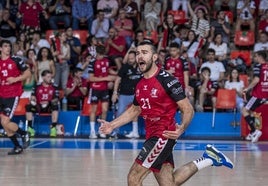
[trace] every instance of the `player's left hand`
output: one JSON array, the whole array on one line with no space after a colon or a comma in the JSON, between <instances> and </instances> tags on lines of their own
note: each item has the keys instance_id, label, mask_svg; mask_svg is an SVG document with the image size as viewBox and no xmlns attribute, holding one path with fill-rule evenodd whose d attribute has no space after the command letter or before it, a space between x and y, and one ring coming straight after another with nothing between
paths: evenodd
<instances>
[{"instance_id":1,"label":"player's left hand","mask_svg":"<svg viewBox=\"0 0 268 186\"><path fill-rule=\"evenodd\" d=\"M98 119L98 121L101 125L99 128L100 133L104 134L108 134L112 133L113 129L113 128L110 123L111 122L104 121L106 120Z\"/></svg>"},{"instance_id":2,"label":"player's left hand","mask_svg":"<svg viewBox=\"0 0 268 186\"><path fill-rule=\"evenodd\" d=\"M175 140L179 138L184 132L183 126L182 128L180 125L176 124L176 129L175 131L171 131L167 130L163 132L163 137L170 139L174 139Z\"/></svg>"},{"instance_id":3,"label":"player's left hand","mask_svg":"<svg viewBox=\"0 0 268 186\"><path fill-rule=\"evenodd\" d=\"M10 78L6 78L8 79L6 80L8 84L12 84L17 82L18 81L16 77L8 77Z\"/></svg>"}]
</instances>

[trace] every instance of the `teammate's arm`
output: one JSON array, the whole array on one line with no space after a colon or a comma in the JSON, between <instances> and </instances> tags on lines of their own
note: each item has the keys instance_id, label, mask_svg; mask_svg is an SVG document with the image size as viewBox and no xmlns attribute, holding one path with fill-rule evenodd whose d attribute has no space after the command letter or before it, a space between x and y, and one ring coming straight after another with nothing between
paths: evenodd
<instances>
[{"instance_id":1,"label":"teammate's arm","mask_svg":"<svg viewBox=\"0 0 268 186\"><path fill-rule=\"evenodd\" d=\"M119 76L117 76L114 83L114 86L112 98L112 101L114 104L117 100L118 99L118 95L119 85L121 81L121 77Z\"/></svg>"},{"instance_id":2,"label":"teammate's arm","mask_svg":"<svg viewBox=\"0 0 268 186\"><path fill-rule=\"evenodd\" d=\"M243 92L247 92L253 88L259 83L260 79L261 70L261 66L260 64L256 64L253 69L253 78L251 82L248 86L249 87L246 87L243 91Z\"/></svg>"},{"instance_id":3,"label":"teammate's arm","mask_svg":"<svg viewBox=\"0 0 268 186\"><path fill-rule=\"evenodd\" d=\"M11 77L7 78L7 82L10 84L16 83L17 82L21 82L25 80L31 76L31 71L28 69L30 68L26 69L27 70L23 71L21 75L16 77Z\"/></svg>"},{"instance_id":4,"label":"teammate's arm","mask_svg":"<svg viewBox=\"0 0 268 186\"><path fill-rule=\"evenodd\" d=\"M132 105L131 107L130 107L122 114L117 118L114 120L110 122L101 119L97 119L99 120L97 121L101 123L101 125L99 129L103 134L110 134L114 129L124 125L130 122L131 120L132 122L134 118L138 117L141 111L140 107L133 104Z\"/></svg>"}]
</instances>

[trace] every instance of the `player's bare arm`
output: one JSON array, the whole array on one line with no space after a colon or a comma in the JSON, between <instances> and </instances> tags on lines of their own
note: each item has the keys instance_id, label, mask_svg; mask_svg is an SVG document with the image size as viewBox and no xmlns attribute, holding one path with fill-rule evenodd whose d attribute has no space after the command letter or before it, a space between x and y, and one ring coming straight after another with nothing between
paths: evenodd
<instances>
[{"instance_id":1,"label":"player's bare arm","mask_svg":"<svg viewBox=\"0 0 268 186\"><path fill-rule=\"evenodd\" d=\"M22 81L26 80L26 79L31 77L31 73L29 69L29 68L23 72L22 75L21 75L17 77L11 77L7 78L7 80L8 84L12 84L20 81L22 82Z\"/></svg>"},{"instance_id":2,"label":"player's bare arm","mask_svg":"<svg viewBox=\"0 0 268 186\"><path fill-rule=\"evenodd\" d=\"M188 98L186 98L182 100L177 102L178 107L180 108L181 114L181 123L180 125L176 125L176 130L174 131L165 131L163 132L163 136L170 139L178 139L184 132L189 125L192 119L194 114L194 110L193 110L192 106L189 101Z\"/></svg>"},{"instance_id":3,"label":"player's bare arm","mask_svg":"<svg viewBox=\"0 0 268 186\"><path fill-rule=\"evenodd\" d=\"M259 77L255 76L252 81L252 82L248 85L249 86L242 91L247 92L253 88L259 83L260 79Z\"/></svg>"},{"instance_id":4,"label":"player's bare arm","mask_svg":"<svg viewBox=\"0 0 268 186\"><path fill-rule=\"evenodd\" d=\"M114 129L124 125L128 123L134 119L134 118L138 117L141 111L140 107L138 106L133 105L127 109L124 113L114 120L110 122L104 121L106 120L98 119L98 122L102 123L99 129L101 133L106 134L110 134Z\"/></svg>"}]
</instances>

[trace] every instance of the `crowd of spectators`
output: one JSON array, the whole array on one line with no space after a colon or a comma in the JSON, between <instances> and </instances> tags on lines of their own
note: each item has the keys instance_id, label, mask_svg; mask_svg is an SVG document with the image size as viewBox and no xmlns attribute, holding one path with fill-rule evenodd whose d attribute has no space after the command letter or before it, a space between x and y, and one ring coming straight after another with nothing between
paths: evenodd
<instances>
[{"instance_id":1,"label":"crowd of spectators","mask_svg":"<svg viewBox=\"0 0 268 186\"><path fill-rule=\"evenodd\" d=\"M79 99L83 100L91 86L84 86L84 78L88 84L100 81L89 76L94 72L89 73L90 64L96 60L99 55L95 49L99 46L105 46L102 52L109 62L109 66L113 68L112 76L116 76L119 70L126 62L124 58L128 52L134 50L138 43L146 39L150 39L154 42L158 49L159 58L157 62L161 68L165 68L173 74L184 74L184 85L186 93L197 111L203 111L207 108L205 104L215 107L218 88L236 88L238 97L237 101L238 108L241 109L241 92L245 84L239 80L239 74L244 73L250 76L251 67L247 65L247 71L240 71L230 64L230 52L235 49L234 44L234 35L236 31L254 31L256 43L254 46L245 48L252 53L252 59L255 51L267 50L268 44L268 0L238 0L234 1L226 0L107 0L0 0L0 39L6 39L11 41L13 45L13 54L20 56L25 59L33 74L33 78L25 82L25 92L29 91L29 86L42 81L42 73L45 69L50 71L54 82L64 91L70 102L75 105L74 109L80 109L82 105ZM89 35L86 45L82 45L80 40L73 35L73 30L82 30L87 30ZM185 11L184 23L176 21L174 11ZM181 72L176 72L177 66L171 67L166 65L168 60L172 64L173 57L178 65L184 66ZM46 30L55 30L55 38L51 40L46 40L45 36ZM70 96L80 96L72 103ZM232 13L233 21L228 17L226 12ZM109 89L113 90L113 84L108 82ZM76 86L86 88L75 90ZM156 38L152 38L153 33L157 33ZM187 69L184 64L188 64ZM112 80L116 78L106 78Z\"/></svg>"}]
</instances>

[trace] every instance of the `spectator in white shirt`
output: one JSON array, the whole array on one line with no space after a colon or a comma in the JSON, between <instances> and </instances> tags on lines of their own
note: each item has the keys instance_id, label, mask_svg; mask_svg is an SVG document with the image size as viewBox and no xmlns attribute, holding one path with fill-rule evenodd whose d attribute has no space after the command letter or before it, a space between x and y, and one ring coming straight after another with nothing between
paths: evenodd
<instances>
[{"instance_id":1,"label":"spectator in white shirt","mask_svg":"<svg viewBox=\"0 0 268 186\"><path fill-rule=\"evenodd\" d=\"M33 33L32 44L30 47L30 48L35 50L36 54L38 53L40 48L45 47L50 48L50 46L49 42L45 39L41 39L41 33L37 31Z\"/></svg>"},{"instance_id":2,"label":"spectator in white shirt","mask_svg":"<svg viewBox=\"0 0 268 186\"><path fill-rule=\"evenodd\" d=\"M251 32L255 30L255 20L253 16L255 12L256 6L255 7L255 2L252 0L239 0L237 4L237 16L236 27L236 31L242 30L241 29L241 25L247 23L245 24L249 24Z\"/></svg>"},{"instance_id":3,"label":"spectator in white shirt","mask_svg":"<svg viewBox=\"0 0 268 186\"><path fill-rule=\"evenodd\" d=\"M261 32L259 38L259 42L257 43L255 43L254 48L254 52L260 51L263 50L268 50L268 37L266 32Z\"/></svg>"},{"instance_id":4,"label":"spectator in white shirt","mask_svg":"<svg viewBox=\"0 0 268 186\"><path fill-rule=\"evenodd\" d=\"M92 25L91 30L91 34L93 35L99 40L103 43L105 43L105 41L109 36L109 25L110 27L109 19L104 17L104 11L102 10L98 10L97 17L93 22Z\"/></svg>"}]
</instances>

